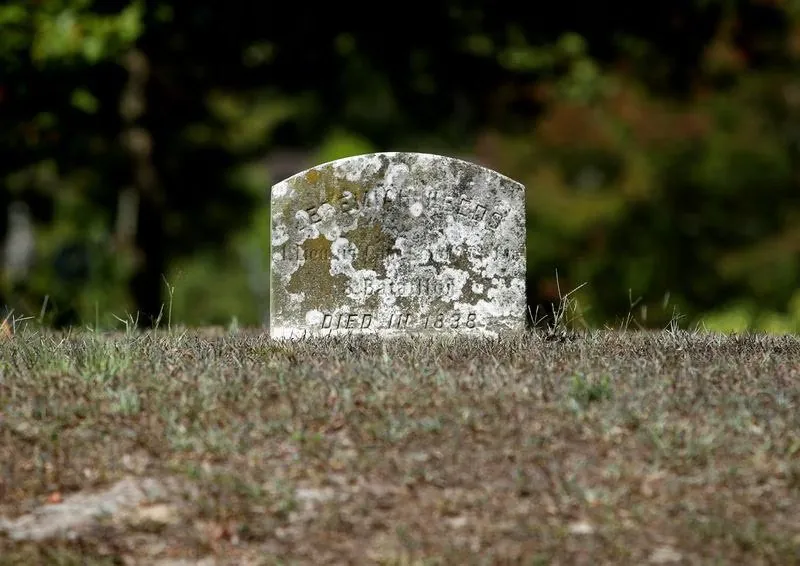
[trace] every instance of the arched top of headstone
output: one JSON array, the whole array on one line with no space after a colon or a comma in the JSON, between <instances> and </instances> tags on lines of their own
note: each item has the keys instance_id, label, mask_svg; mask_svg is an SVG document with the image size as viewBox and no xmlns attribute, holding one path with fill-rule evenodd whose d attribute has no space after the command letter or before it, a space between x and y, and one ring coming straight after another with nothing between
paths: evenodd
<instances>
[{"instance_id":1,"label":"arched top of headstone","mask_svg":"<svg viewBox=\"0 0 800 566\"><path fill-rule=\"evenodd\" d=\"M312 171L330 171L351 176L372 176L376 177L387 174L390 166L404 165L408 167L424 168L430 170L439 170L443 173L448 172L474 175L479 174L495 177L497 180L524 188L520 183L486 166L461 158L422 152L395 151L397 152L377 152L346 157L322 163L296 173L285 178L273 186L273 195L276 188L280 191L287 185L291 185L299 180L303 179Z\"/></svg>"},{"instance_id":2,"label":"arched top of headstone","mask_svg":"<svg viewBox=\"0 0 800 566\"><path fill-rule=\"evenodd\" d=\"M522 328L525 315L525 186L482 165L452 157L415 152L383 152L338 159L295 174L272 187L272 251L270 331L273 338L354 332L393 334L415 332L476 332L494 334L501 330Z\"/></svg>"}]
</instances>

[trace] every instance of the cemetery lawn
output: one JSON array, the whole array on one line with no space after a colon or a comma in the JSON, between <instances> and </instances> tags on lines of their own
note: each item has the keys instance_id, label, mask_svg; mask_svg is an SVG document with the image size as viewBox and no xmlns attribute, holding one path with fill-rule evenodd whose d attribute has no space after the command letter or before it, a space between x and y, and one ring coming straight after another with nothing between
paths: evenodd
<instances>
[{"instance_id":1,"label":"cemetery lawn","mask_svg":"<svg viewBox=\"0 0 800 566\"><path fill-rule=\"evenodd\" d=\"M276 343L255 332L173 331L100 335L85 331L62 335L28 331L0 340L0 564L289 564L358 563L395 564L800 564L800 340L794 337L597 331L553 341L538 332L489 340L319 340L303 344Z\"/></svg>"}]
</instances>

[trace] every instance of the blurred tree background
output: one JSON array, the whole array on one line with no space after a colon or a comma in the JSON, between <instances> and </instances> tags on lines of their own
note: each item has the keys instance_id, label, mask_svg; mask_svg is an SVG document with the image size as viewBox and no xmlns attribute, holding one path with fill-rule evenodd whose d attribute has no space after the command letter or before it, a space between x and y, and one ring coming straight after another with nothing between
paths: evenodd
<instances>
[{"instance_id":1,"label":"blurred tree background","mask_svg":"<svg viewBox=\"0 0 800 566\"><path fill-rule=\"evenodd\" d=\"M662 3L520 2L407 2L377 7L194 1L6 0L0 7L0 230L3 239L0 306L53 325L117 326L131 314L144 326L159 318L186 325L261 324L268 304L268 186L302 168L343 156L382 150L428 151L468 158L507 174L529 187L529 303L543 307L579 285L580 323L661 327L678 315L682 324L721 330L800 332L800 0L678 0Z\"/></svg>"}]
</instances>

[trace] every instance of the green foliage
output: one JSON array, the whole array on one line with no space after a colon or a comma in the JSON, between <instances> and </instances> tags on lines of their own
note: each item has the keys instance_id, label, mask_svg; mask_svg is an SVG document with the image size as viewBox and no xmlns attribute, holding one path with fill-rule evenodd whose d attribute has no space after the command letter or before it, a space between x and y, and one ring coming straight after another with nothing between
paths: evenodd
<instances>
[{"instance_id":1,"label":"green foliage","mask_svg":"<svg viewBox=\"0 0 800 566\"><path fill-rule=\"evenodd\" d=\"M37 2L22 0L11 0L0 7L0 57L12 65L18 63L21 50L28 50L32 61L39 65L64 62L79 59L91 64L118 53L140 37L143 31L142 19L144 10L144 3L140 1L131 2L116 14L99 14L93 11L95 2L91 0L45 0Z\"/></svg>"},{"instance_id":2,"label":"green foliage","mask_svg":"<svg viewBox=\"0 0 800 566\"><path fill-rule=\"evenodd\" d=\"M336 130L328 136L317 150L315 160L318 163L324 163L346 157L369 153L375 151L375 147L366 139L362 136L348 132Z\"/></svg>"},{"instance_id":3,"label":"green foliage","mask_svg":"<svg viewBox=\"0 0 800 566\"><path fill-rule=\"evenodd\" d=\"M793 295L785 312L772 311L764 308L753 301L741 301L725 308L710 312L701 317L702 326L710 331L725 332L736 332L763 331L776 334L800 334L800 290Z\"/></svg>"},{"instance_id":4,"label":"green foliage","mask_svg":"<svg viewBox=\"0 0 800 566\"><path fill-rule=\"evenodd\" d=\"M260 311L258 307L265 308L268 297L259 297L252 285L257 282L262 282L266 293L266 277L251 282L250 277L257 277L256 273L248 273L248 258L243 258L230 249L217 253L198 253L181 260L175 261L166 277L170 285L174 286L173 322L183 325L194 326L212 325L217 326L225 326L235 319L248 326L260 325L263 321L264 310ZM249 300L242 300L250 297L255 297ZM268 273L263 271L264 277Z\"/></svg>"},{"instance_id":5,"label":"green foliage","mask_svg":"<svg viewBox=\"0 0 800 566\"><path fill-rule=\"evenodd\" d=\"M99 15L91 11L93 0L52 0L39 3L39 8L33 15L34 36L31 48L33 60L41 63L80 57L91 63L95 63L111 54L118 53L137 39L142 33L143 2L139 0L132 2L116 15Z\"/></svg>"},{"instance_id":6,"label":"green foliage","mask_svg":"<svg viewBox=\"0 0 800 566\"><path fill-rule=\"evenodd\" d=\"M474 156L529 186L529 298L532 308L560 301L553 275L559 273L564 294L584 283L576 325L629 324L663 328L680 312L682 323L731 330L797 331L798 257L800 84L793 69L800 57L800 16L794 2L763 6L694 2L673 9L632 10L609 30L605 7L586 5L579 21L565 5L546 18L526 4L428 9L422 21L413 5L396 14L397 30L360 27L344 12L320 9L314 26L302 33L274 18L268 7L232 3L223 10L206 1L184 6L165 2L68 0L9 0L0 7L0 212L17 199L30 205L38 236L36 264L24 287L0 282L0 301L23 313L53 322L110 325L141 309L153 312L164 299L164 276L175 285L175 318L192 324L260 321L268 302L269 220L264 154L288 146L308 148L309 158L317 163L377 150L405 149ZM83 277L65 281L53 266L60 253L77 245L91 251ZM140 230L128 237L120 227L132 221ZM125 212L125 194L136 194L137 204ZM674 28L678 20L694 22L691 32ZM0 234L7 230L4 213L0 215Z\"/></svg>"},{"instance_id":7,"label":"green foliage","mask_svg":"<svg viewBox=\"0 0 800 566\"><path fill-rule=\"evenodd\" d=\"M639 317L638 324L662 326L671 320L672 311L658 307L665 293L693 325L712 311L715 330L727 326L719 305L731 302L748 304L747 326L770 331L793 328L791 306L800 273L800 258L795 251L800 204L796 199L798 172L795 133L800 125L800 107L780 97L780 92L799 87L795 76L768 71L740 76L730 89L678 104L641 88L627 77L610 75L604 81L615 86L591 105L554 94L532 134L505 139L499 162L531 188L530 262L535 266L556 266L566 287L588 283L584 296L592 323L603 323L627 311L629 295L644 295L640 308L650 306L650 318ZM744 324L730 319L731 331Z\"/></svg>"}]
</instances>

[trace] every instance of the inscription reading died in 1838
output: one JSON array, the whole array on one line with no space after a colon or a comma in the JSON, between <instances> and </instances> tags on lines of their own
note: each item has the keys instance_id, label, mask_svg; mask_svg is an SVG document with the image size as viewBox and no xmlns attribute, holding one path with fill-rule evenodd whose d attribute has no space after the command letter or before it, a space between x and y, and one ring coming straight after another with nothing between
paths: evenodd
<instances>
[{"instance_id":1,"label":"inscription reading died in 1838","mask_svg":"<svg viewBox=\"0 0 800 566\"><path fill-rule=\"evenodd\" d=\"M320 165L292 176L272 188L272 231L270 335L275 338L294 338L353 333L395 334L461 332L494 335L501 331L522 329L525 319L525 187L492 170L458 159L422 153L377 153L343 159Z\"/></svg>"}]
</instances>

